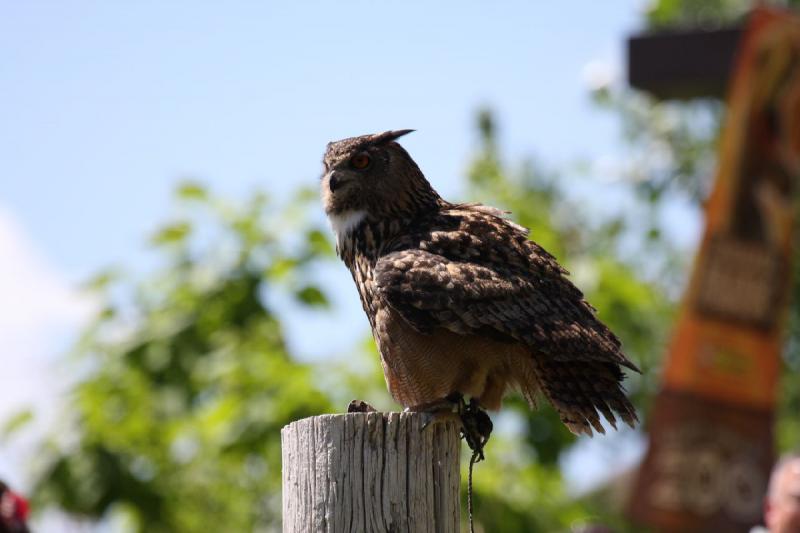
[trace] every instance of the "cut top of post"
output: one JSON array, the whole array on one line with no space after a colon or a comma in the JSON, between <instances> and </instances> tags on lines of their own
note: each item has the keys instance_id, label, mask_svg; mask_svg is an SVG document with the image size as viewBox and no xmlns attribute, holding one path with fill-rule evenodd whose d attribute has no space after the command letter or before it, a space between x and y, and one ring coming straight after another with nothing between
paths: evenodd
<instances>
[{"instance_id":1,"label":"cut top of post","mask_svg":"<svg viewBox=\"0 0 800 533\"><path fill-rule=\"evenodd\" d=\"M433 424L423 430L425 415L421 413L385 413L372 412L316 416L296 421L282 428L283 532L410 531L414 532L455 533L459 531L459 456L460 448L458 427L452 422Z\"/></svg>"}]
</instances>

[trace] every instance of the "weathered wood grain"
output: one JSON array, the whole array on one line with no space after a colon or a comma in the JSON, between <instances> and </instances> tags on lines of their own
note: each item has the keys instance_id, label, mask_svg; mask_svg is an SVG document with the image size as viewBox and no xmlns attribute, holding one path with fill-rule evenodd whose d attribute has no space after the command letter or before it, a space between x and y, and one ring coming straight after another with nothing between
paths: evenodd
<instances>
[{"instance_id":1,"label":"weathered wood grain","mask_svg":"<svg viewBox=\"0 0 800 533\"><path fill-rule=\"evenodd\" d=\"M422 431L423 415L416 413L385 413L371 412L311 417L294 422L282 428L283 531L287 533L315 532L400 532L455 533L459 532L459 433L453 422L433 424Z\"/></svg>"}]
</instances>

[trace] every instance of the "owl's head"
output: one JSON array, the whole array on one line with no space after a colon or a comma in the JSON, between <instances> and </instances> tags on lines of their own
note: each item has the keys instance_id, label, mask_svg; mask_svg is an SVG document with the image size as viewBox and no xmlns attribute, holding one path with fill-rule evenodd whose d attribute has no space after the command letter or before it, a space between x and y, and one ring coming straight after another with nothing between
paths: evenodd
<instances>
[{"instance_id":1,"label":"owl's head","mask_svg":"<svg viewBox=\"0 0 800 533\"><path fill-rule=\"evenodd\" d=\"M402 215L427 206L438 197L408 153L395 141L414 130L398 130L350 138L329 143L323 159L324 168L321 184L321 194L325 210L329 217L347 217L353 214L368 215L377 218Z\"/></svg>"}]
</instances>

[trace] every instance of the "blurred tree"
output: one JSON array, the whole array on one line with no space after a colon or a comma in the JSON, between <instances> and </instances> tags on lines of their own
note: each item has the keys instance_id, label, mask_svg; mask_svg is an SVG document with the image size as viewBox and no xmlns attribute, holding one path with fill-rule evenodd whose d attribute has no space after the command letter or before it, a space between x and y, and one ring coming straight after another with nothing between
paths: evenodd
<instances>
[{"instance_id":1,"label":"blurred tree","mask_svg":"<svg viewBox=\"0 0 800 533\"><path fill-rule=\"evenodd\" d=\"M756 0L652 0L646 10L645 15L646 22L650 29L658 30L678 27L683 28L711 28L738 22L757 4L763 3L791 8L800 8L800 0L781 0L770 2L760 2Z\"/></svg>"},{"instance_id":2,"label":"blurred tree","mask_svg":"<svg viewBox=\"0 0 800 533\"><path fill-rule=\"evenodd\" d=\"M298 220L297 211L312 194L301 195L291 211L274 212L260 193L243 206L229 205L211 196L199 185L186 183L177 190L184 216L157 231L151 241L163 264L157 271L136 284L107 273L90 283L106 304L81 341L76 354L86 373L71 393L64 423L43 453L44 470L35 493L39 504L54 504L70 513L98 518L110 511L123 512L135 531L208 531L210 523L224 531L252 531L280 524L280 428L291 420L332 410L329 401L314 384L310 369L291 360L277 318L264 301L269 291L291 291L302 305L324 307L328 301L319 287L302 282L311 262L333 254L326 236ZM282 242L283 234L302 235L301 242Z\"/></svg>"}]
</instances>

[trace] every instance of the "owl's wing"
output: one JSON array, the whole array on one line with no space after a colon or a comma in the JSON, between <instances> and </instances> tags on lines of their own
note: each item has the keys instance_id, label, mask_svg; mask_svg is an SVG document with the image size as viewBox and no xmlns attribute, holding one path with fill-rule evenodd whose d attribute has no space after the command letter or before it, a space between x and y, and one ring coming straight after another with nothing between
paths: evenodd
<instances>
[{"instance_id":1,"label":"owl's wing","mask_svg":"<svg viewBox=\"0 0 800 533\"><path fill-rule=\"evenodd\" d=\"M524 387L541 390L558 411L562 421L575 433L604 432L598 411L615 427L615 412L632 428L637 420L635 410L622 389L622 366L639 371L621 352L619 340L595 316L594 310L584 299L580 291L565 277L566 272L554 258L527 237L527 231L482 206L463 206L440 214L394 244L390 251L376 261L373 278L380 298L414 328L421 332L434 334L438 327L460 334L484 336L528 346L535 366L536 383L524 383Z\"/></svg>"},{"instance_id":2,"label":"owl's wing","mask_svg":"<svg viewBox=\"0 0 800 533\"><path fill-rule=\"evenodd\" d=\"M460 334L475 334L527 345L534 351L557 361L596 361L611 362L639 371L620 351L620 342L614 334L596 318L594 310L584 299L582 293L565 277L566 271L542 248L528 239L524 229L502 218L487 213L468 210L458 214L458 224L441 224L448 229L423 232L423 237L411 238L412 245L384 255L376 263L374 277L378 291L385 302L418 331L428 333L438 326Z\"/></svg>"}]
</instances>

